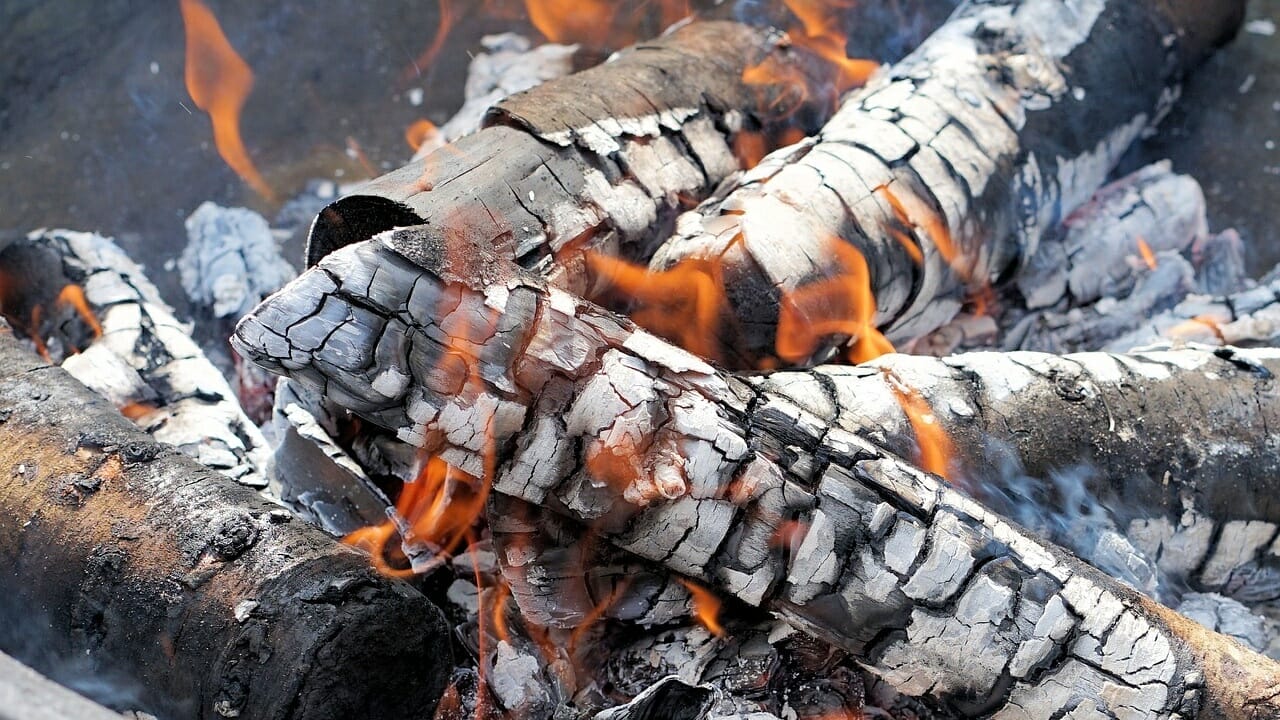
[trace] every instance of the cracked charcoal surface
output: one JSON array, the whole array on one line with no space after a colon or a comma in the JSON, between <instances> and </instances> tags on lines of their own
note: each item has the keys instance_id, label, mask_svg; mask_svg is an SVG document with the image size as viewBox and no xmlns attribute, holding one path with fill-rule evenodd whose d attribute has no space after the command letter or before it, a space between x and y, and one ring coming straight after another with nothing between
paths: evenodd
<instances>
[{"instance_id":1,"label":"cracked charcoal surface","mask_svg":"<svg viewBox=\"0 0 1280 720\"><path fill-rule=\"evenodd\" d=\"M479 249L467 257L441 250L430 273L394 253L391 237L337 251L241 323L234 341L249 358L324 391L358 413L462 467L480 468L481 441L459 423L490 428L501 452L494 489L589 523L618 546L754 604L770 608L798 627L850 651L905 694L928 693L958 711L1009 717L1046 717L1057 709L1095 706L1111 713L1129 705L1150 717L1227 717L1251 700L1268 707L1265 687L1277 680L1276 667L1173 614L1021 529L854 432L833 426L790 399L768 396L617 318L516 270ZM645 474L596 477L589 469L593 454L615 446L623 436L639 439ZM461 379L440 371L443 351L462 338L505 338L470 346L479 371ZM785 519L807 529L784 554L768 544ZM404 324L409 331L393 352L376 343L385 318ZM1275 361L1273 351L1236 351L1246 369ZM373 379L389 371L409 381L378 389ZM1172 357L1149 362L1163 368Z\"/></svg>"},{"instance_id":2,"label":"cracked charcoal surface","mask_svg":"<svg viewBox=\"0 0 1280 720\"><path fill-rule=\"evenodd\" d=\"M826 243L838 237L865 256L877 305L876 323L895 343L923 335L949 321L975 292L1009 273L1035 255L1041 238L1101 185L1126 148L1167 111L1185 72L1238 26L1243 3L1086 2L1069 6L1047 0L967 3L920 48L863 89L848 95L839 111L816 136L775 154L745 175L735 189L678 218L676 235L659 248L650 267L665 269L686 258L721 258L725 263L733 319L722 340L722 356L735 365L754 367L773 353L780 295L841 271ZM812 354L818 361L849 338L831 337ZM1169 46L1164 41L1192 28Z\"/></svg>"}]
</instances>

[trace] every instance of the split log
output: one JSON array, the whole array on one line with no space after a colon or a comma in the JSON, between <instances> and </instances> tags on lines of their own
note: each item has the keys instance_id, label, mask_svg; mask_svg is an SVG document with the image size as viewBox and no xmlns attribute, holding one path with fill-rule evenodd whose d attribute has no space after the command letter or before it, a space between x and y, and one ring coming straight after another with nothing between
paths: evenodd
<instances>
[{"instance_id":1,"label":"split log","mask_svg":"<svg viewBox=\"0 0 1280 720\"><path fill-rule=\"evenodd\" d=\"M418 717L434 705L451 668L442 616L426 598L402 583L377 576L363 555L340 545L244 488L154 441L64 371L41 361L7 333L0 341L0 648L31 659L39 671L55 672L61 662L73 662L92 675L136 692L141 709L171 717L344 718L372 713L382 717Z\"/></svg>"},{"instance_id":2,"label":"split log","mask_svg":"<svg viewBox=\"0 0 1280 720\"><path fill-rule=\"evenodd\" d=\"M658 250L649 267L667 271L684 261L715 262L724 278L730 311L719 329L718 359L732 366L757 367L777 356L788 362L817 361L878 328L894 343L918 337L947 322L969 300L1034 256L1041 237L1098 189L1127 147L1167 112L1185 75L1216 45L1230 38L1243 18L1243 1L1205 3L1194 0L1112 0L1073 6L1047 0L968 2L910 56L846 98L838 112L816 136L774 154L744 176L738 186L678 219L676 235ZM783 350L776 337L780 316L792 303L809 316L838 313L843 321L849 311L801 304L797 298L835 277L848 277L874 296L875 308L859 297L872 327L855 333L845 324Z\"/></svg>"},{"instance_id":3,"label":"split log","mask_svg":"<svg viewBox=\"0 0 1280 720\"><path fill-rule=\"evenodd\" d=\"M772 137L788 130L810 130L822 123L833 100L828 90L833 70L808 53L793 47L783 33L718 20L685 24L659 39L624 50L603 65L504 99L489 112L484 129L364 186L358 193L338 200L316 216L307 247L308 266L335 249L397 226L427 225L434 235L489 245L531 267L555 258L571 266L573 254L586 247L632 256L645 253L690 197L700 199L740 167L733 150L735 138L746 132ZM766 65L791 81L754 84L743 78L747 69Z\"/></svg>"},{"instance_id":4,"label":"split log","mask_svg":"<svg viewBox=\"0 0 1280 720\"><path fill-rule=\"evenodd\" d=\"M29 334L56 354L68 372L123 410L156 439L172 445L209 467L259 490L267 485L265 470L268 458L267 444L257 426L245 415L227 381L191 338L189 327L178 321L142 269L111 240L95 234L56 230L36 232L6 244L0 252L0 272L6 279L3 313L24 322L38 312L45 319L28 328ZM58 300L58 294L66 287L81 288L84 307Z\"/></svg>"},{"instance_id":5,"label":"split log","mask_svg":"<svg viewBox=\"0 0 1280 720\"><path fill-rule=\"evenodd\" d=\"M762 397L756 389L614 316L522 272L486 250L389 237L337 251L244 319L232 341L247 358L318 388L334 400L475 477L491 477L494 491L553 509L592 528L623 549L778 614L806 632L847 650L904 693L930 696L958 712L1003 717L1048 717L1068 712L1190 718L1261 718L1279 714L1280 666L1158 605L854 433L830 426L792 401ZM409 244L419 248L412 262L391 249ZM1254 350L1255 366L1275 353Z\"/></svg>"}]
</instances>

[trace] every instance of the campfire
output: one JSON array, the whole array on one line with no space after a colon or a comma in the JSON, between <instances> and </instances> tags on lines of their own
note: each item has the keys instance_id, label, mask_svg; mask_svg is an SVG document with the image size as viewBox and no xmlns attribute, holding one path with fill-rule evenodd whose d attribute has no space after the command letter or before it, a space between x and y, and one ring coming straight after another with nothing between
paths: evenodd
<instances>
[{"instance_id":1,"label":"campfire","mask_svg":"<svg viewBox=\"0 0 1280 720\"><path fill-rule=\"evenodd\" d=\"M1167 160L1120 170L1134 143L1157 132L1194 71L1241 29L1244 0L780 0L773 2L440 1L440 28L399 81L440 60L452 31L479 18L527 30L487 36L471 61L464 104L447 122L422 117L403 128L408 164L381 174L350 135L345 148L370 179L289 187L258 167L243 125L256 77L204 0L181 0L185 89L226 166L280 216L206 202L186 219L188 245L174 264L151 263L100 233L45 228L3 236L0 249L0 652L0 694L22 717L289 718L708 720L1280 718L1280 277L1247 270L1245 238L1211 222L1202 184ZM292 235L307 236L301 257L281 249ZM180 309L158 287L182 287Z\"/></svg>"}]
</instances>

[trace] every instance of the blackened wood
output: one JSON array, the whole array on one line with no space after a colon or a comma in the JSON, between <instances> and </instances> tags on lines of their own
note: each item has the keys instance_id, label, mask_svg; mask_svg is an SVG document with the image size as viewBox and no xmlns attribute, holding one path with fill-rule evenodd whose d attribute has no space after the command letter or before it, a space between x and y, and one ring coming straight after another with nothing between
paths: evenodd
<instances>
[{"instance_id":1,"label":"blackened wood","mask_svg":"<svg viewBox=\"0 0 1280 720\"><path fill-rule=\"evenodd\" d=\"M433 707L451 669L443 617L428 600L404 584L378 576L362 554L342 546L246 489L154 441L61 369L48 366L7 333L0 337L0 628L0 647L10 651L39 649L37 669L50 671L67 661L136 690L140 709L171 717L344 718L369 714L400 718L419 717Z\"/></svg>"},{"instance_id":2,"label":"blackened wood","mask_svg":"<svg viewBox=\"0 0 1280 720\"><path fill-rule=\"evenodd\" d=\"M1243 15L1242 0L1208 3L1197 0L1111 0L1069 4L1047 0L968 2L915 52L849 97L818 135L775 154L747 173L736 187L678 219L676 235L659 249L650 266L661 271L688 259L712 259L723 264L731 311L722 331L721 361L752 368L775 355L775 331L784 295L847 271L829 243L846 243L865 258L876 303L875 323L895 342L913 339L948 321L968 299L1015 270L1036 252L1038 240L1101 185L1127 147L1166 113L1187 73L1211 48L1233 35ZM831 335L816 340L810 358L819 362L851 338Z\"/></svg>"},{"instance_id":3,"label":"blackened wood","mask_svg":"<svg viewBox=\"0 0 1280 720\"><path fill-rule=\"evenodd\" d=\"M753 386L661 341L622 319L549 285L486 251L421 242L413 262L390 249L401 244L385 238L336 251L241 322L233 341L247 358L322 390L332 399L478 478L491 466L494 491L553 509L595 530L619 547L782 616L797 627L849 651L905 694L929 695L962 714L1038 718L1074 711L1158 717L1247 718L1276 716L1280 667L1229 639L1205 630L1030 533L858 434L833 426L791 399L762 396Z\"/></svg>"},{"instance_id":4,"label":"blackened wood","mask_svg":"<svg viewBox=\"0 0 1280 720\"><path fill-rule=\"evenodd\" d=\"M339 247L397 226L424 224L436 235L489 244L530 266L586 247L631 254L658 238L685 202L699 200L738 168L732 145L741 132L773 136L789 129L811 130L821 124L833 102L829 88L831 70L808 53L793 47L782 33L731 22L693 22L661 38L629 48L603 65L510 97L491 110L484 129L366 185L356 194L340 199L317 215L307 249L308 265ZM796 82L752 84L743 80L745 71L764 64Z\"/></svg>"}]
</instances>

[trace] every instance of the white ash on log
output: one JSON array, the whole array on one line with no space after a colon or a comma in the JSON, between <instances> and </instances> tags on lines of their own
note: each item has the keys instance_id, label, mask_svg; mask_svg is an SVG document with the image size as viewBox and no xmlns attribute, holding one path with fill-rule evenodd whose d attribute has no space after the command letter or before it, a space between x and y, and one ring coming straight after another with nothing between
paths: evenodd
<instances>
[{"instance_id":1,"label":"white ash on log","mask_svg":"<svg viewBox=\"0 0 1280 720\"><path fill-rule=\"evenodd\" d=\"M438 609L408 585L376 575L363 555L340 545L244 488L153 440L63 370L43 362L10 335L0 337L0 621L0 648L40 647L41 665L71 658L97 677L128 677L138 690L141 709L171 717L346 718L367 713L396 718L417 717L435 704L450 669L445 631Z\"/></svg>"},{"instance_id":2,"label":"white ash on log","mask_svg":"<svg viewBox=\"0 0 1280 720\"><path fill-rule=\"evenodd\" d=\"M1204 193L1193 177L1174 174L1167 160L1142 169L1106 186L1063 220L1061 227L1043 237L1036 252L1014 280L1028 310L1049 307L1065 300L1072 306L1084 305L1105 297L1125 297L1133 287L1140 269L1156 262L1155 257L1163 251L1183 253L1209 234Z\"/></svg>"},{"instance_id":3,"label":"white ash on log","mask_svg":"<svg viewBox=\"0 0 1280 720\"><path fill-rule=\"evenodd\" d=\"M867 340L878 328L894 343L920 336L947 322L967 302L1035 256L1041 238L1098 189L1127 147L1167 112L1186 74L1216 45L1229 39L1243 19L1243 1L1119 0L1066 4L1052 0L968 2L910 56L879 74L867 87L847 95L839 111L816 136L775 153L745 175L735 187L678 219L676 234L658 250L649 267L667 271L685 262L717 263L729 298L717 355L725 364L751 368L778 356L785 362L821 361L846 344ZM777 329L789 311L829 321L831 300L799 301L834 278L849 278L874 297L874 307L863 297L869 327L855 332L845 322L832 331L817 321L814 337L780 346Z\"/></svg>"},{"instance_id":4,"label":"white ash on log","mask_svg":"<svg viewBox=\"0 0 1280 720\"><path fill-rule=\"evenodd\" d=\"M1280 597L1280 489L1273 484L1280 474L1273 430L1280 422L1280 392L1275 385L1280 363L1270 351L1257 355L1228 348L1183 348L1130 354L1084 353L1063 356L1029 352L964 354L946 358L888 355L861 366L825 366L802 372L781 372L751 380L762 398L794 403L824 425L851 432L903 457L921 457L921 450L937 453L923 465L960 483L977 497L1032 525L1018 508L1064 507L1066 496L1047 479L1076 471L1085 479L1076 495L1107 509L1121 532L1130 537L1168 578L1180 585L1226 593L1247 592L1253 601Z\"/></svg>"},{"instance_id":5,"label":"white ash on log","mask_svg":"<svg viewBox=\"0 0 1280 720\"><path fill-rule=\"evenodd\" d=\"M448 143L452 142L481 129L486 111L509 96L571 73L578 46L548 43L532 47L528 38L514 33L502 33L481 38L482 51L473 56L469 65L465 84L463 105L447 122L424 136L412 159L417 161Z\"/></svg>"},{"instance_id":6,"label":"white ash on log","mask_svg":"<svg viewBox=\"0 0 1280 720\"><path fill-rule=\"evenodd\" d=\"M96 234L57 230L35 232L0 249L0 270L9 280L3 304L5 315L26 325L38 305L45 319L26 330L64 358L61 363L71 374L130 415L142 429L210 467L251 487L262 489L268 484L264 472L269 457L266 440L240 407L232 389L191 338L189 327L178 320L141 269L112 241ZM66 287L81 287L85 306L80 309L55 297ZM95 328L81 315L87 312L94 318Z\"/></svg>"},{"instance_id":7,"label":"white ash on log","mask_svg":"<svg viewBox=\"0 0 1280 720\"><path fill-rule=\"evenodd\" d=\"M375 181L324 209L315 219L307 249L308 266L332 250L397 226L426 224L437 235L490 245L530 266L589 247L631 255L642 254L681 209L686 198L701 198L740 167L732 146L741 133L776 134L792 128L811 128L820 123L830 99L820 90L829 84L830 69L806 52L794 48L782 33L729 22L690 22L663 37L622 51L602 65L503 100L489 112L485 128ZM743 80L745 70L767 63L805 86L784 83L753 84Z\"/></svg>"},{"instance_id":8,"label":"white ash on log","mask_svg":"<svg viewBox=\"0 0 1280 720\"><path fill-rule=\"evenodd\" d=\"M478 478L491 468L494 491L546 506L595 529L620 547L781 616L807 632L845 649L907 695L926 695L958 712L1006 717L1046 717L1065 712L1129 712L1155 717L1269 717L1276 712L1280 666L1162 607L964 496L938 479L855 434L830 426L792 401L760 397L752 386L638 329L630 322L545 284L481 248L464 249L409 239L419 249L412 263L390 249L406 246L390 237L339 250L242 320L233 341L246 357L324 391L325 395ZM1235 353L1252 367L1275 358L1274 351ZM779 548L777 531L788 520L802 529Z\"/></svg>"}]
</instances>

